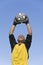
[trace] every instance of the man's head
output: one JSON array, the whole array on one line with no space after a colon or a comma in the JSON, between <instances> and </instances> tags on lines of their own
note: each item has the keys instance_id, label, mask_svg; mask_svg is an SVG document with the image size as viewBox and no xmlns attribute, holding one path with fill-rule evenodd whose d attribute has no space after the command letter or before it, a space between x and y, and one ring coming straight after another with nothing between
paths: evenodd
<instances>
[{"instance_id":1,"label":"man's head","mask_svg":"<svg viewBox=\"0 0 43 65\"><path fill-rule=\"evenodd\" d=\"M25 41L25 37L23 35L19 35L18 38L18 43L23 43Z\"/></svg>"}]
</instances>

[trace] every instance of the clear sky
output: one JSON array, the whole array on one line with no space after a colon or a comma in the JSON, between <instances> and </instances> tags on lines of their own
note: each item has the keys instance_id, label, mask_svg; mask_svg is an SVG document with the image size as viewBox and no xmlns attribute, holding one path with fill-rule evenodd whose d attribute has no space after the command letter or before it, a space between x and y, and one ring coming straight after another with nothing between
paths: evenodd
<instances>
[{"instance_id":1,"label":"clear sky","mask_svg":"<svg viewBox=\"0 0 43 65\"><path fill-rule=\"evenodd\" d=\"M9 37L9 32L10 28L13 23L13 20L15 16L18 12L23 12L28 15L30 23L30 24L32 28L33 35L31 36L33 36L32 39L32 44L30 49L29 52L30 57L29 58L28 65L43 65L43 0L0 0L0 65L11 65L11 50L8 35ZM21 34L23 34L26 38L27 32L28 34L27 29L25 24L20 24L22 25L17 25L14 33L16 40L17 40L18 35Z\"/></svg>"}]
</instances>

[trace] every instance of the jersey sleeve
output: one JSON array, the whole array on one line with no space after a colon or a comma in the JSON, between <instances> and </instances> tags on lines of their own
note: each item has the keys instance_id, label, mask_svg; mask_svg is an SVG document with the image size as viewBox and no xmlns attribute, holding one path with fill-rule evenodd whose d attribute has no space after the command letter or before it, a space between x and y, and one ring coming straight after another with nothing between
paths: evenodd
<instances>
[{"instance_id":1,"label":"jersey sleeve","mask_svg":"<svg viewBox=\"0 0 43 65\"><path fill-rule=\"evenodd\" d=\"M14 46L16 43L16 42L15 38L13 34L11 34L10 36L9 34L9 39L11 47L11 52L13 50Z\"/></svg>"},{"instance_id":2,"label":"jersey sleeve","mask_svg":"<svg viewBox=\"0 0 43 65\"><path fill-rule=\"evenodd\" d=\"M32 35L27 34L27 36L25 42L27 49L29 49L31 45L32 39Z\"/></svg>"}]
</instances>

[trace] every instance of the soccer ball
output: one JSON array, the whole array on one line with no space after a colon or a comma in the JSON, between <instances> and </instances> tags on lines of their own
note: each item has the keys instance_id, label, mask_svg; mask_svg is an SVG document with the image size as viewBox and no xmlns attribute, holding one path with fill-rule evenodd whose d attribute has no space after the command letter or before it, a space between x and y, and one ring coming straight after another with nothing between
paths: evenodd
<instances>
[{"instance_id":1,"label":"soccer ball","mask_svg":"<svg viewBox=\"0 0 43 65\"><path fill-rule=\"evenodd\" d=\"M16 17L16 18L19 22L23 22L25 19L25 14L23 13L19 13Z\"/></svg>"}]
</instances>

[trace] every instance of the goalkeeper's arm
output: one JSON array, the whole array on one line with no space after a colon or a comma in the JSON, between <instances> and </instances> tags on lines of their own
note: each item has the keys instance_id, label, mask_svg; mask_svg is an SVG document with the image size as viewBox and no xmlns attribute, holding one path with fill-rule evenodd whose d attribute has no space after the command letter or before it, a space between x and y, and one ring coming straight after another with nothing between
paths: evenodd
<instances>
[{"instance_id":1,"label":"goalkeeper's arm","mask_svg":"<svg viewBox=\"0 0 43 65\"><path fill-rule=\"evenodd\" d=\"M29 23L25 26L27 26L28 34L31 35L32 35L32 30L30 24Z\"/></svg>"}]
</instances>

